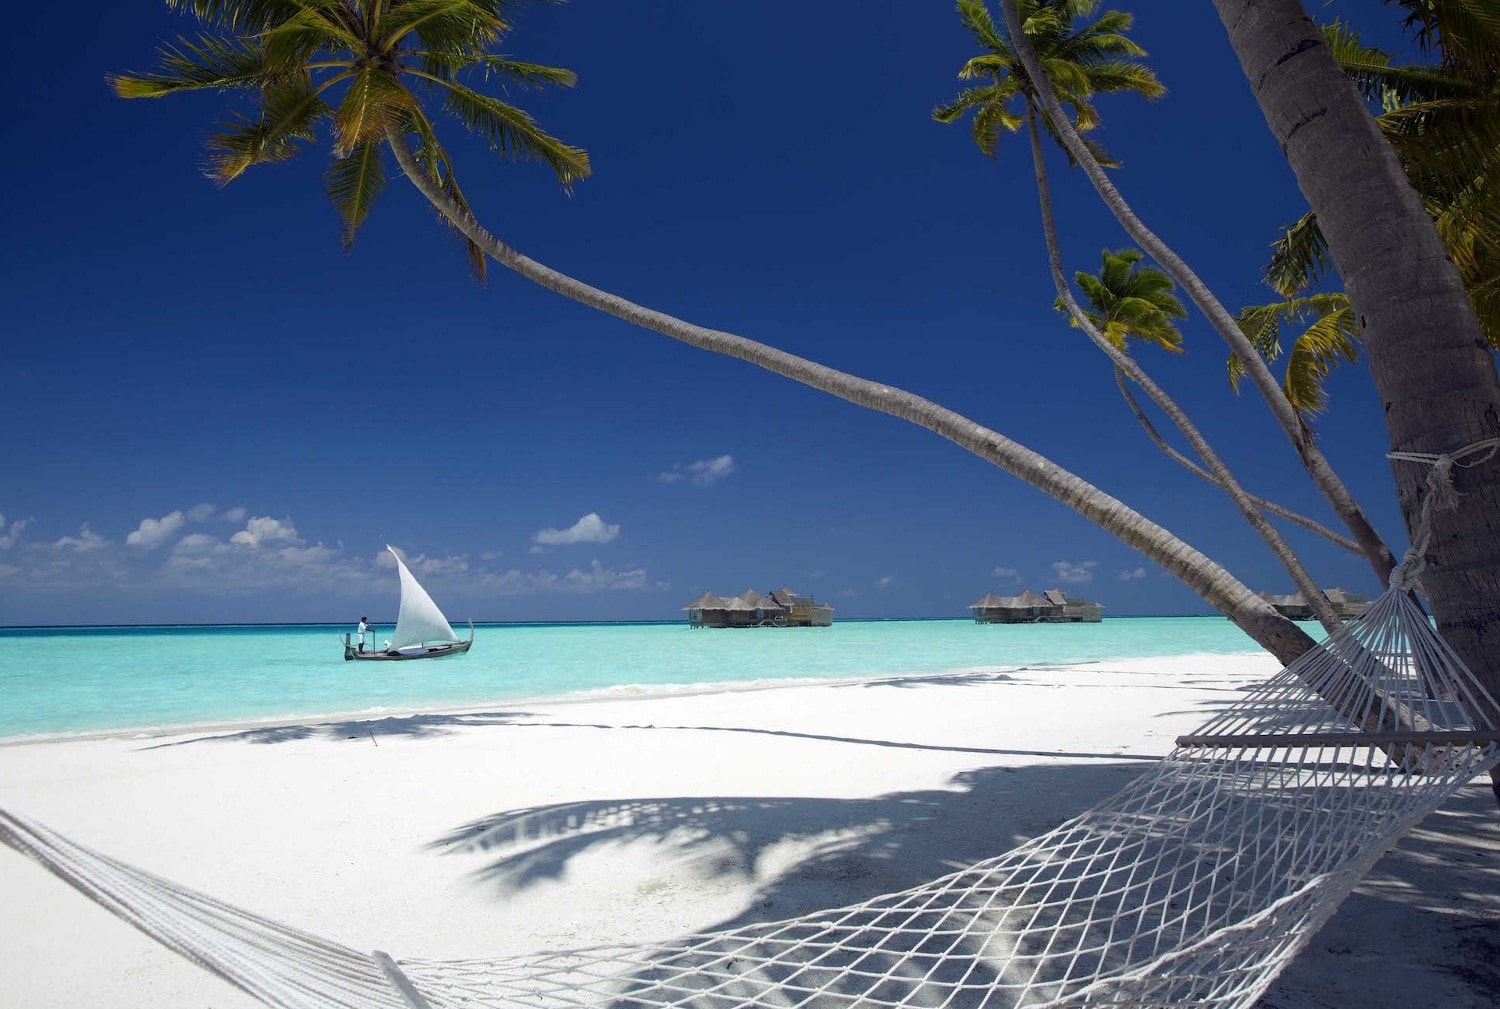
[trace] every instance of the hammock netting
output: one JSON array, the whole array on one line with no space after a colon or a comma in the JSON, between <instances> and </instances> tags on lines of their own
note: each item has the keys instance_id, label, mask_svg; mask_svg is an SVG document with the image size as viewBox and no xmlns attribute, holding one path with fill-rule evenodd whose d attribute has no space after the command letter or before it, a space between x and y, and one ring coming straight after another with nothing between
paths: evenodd
<instances>
[{"instance_id":1,"label":"hammock netting","mask_svg":"<svg viewBox=\"0 0 1500 1009\"><path fill-rule=\"evenodd\" d=\"M801 917L643 945L597 947L484 960L405 959L360 952L254 915L85 849L36 824L0 811L0 841L30 855L101 904L180 953L273 1007L628 1009L928 1007L935 1009L1113 1006L1249 1007L1399 836L1500 757L1495 704L1404 592L1393 588L1360 618L1225 709L1124 790L1095 808L1006 853L912 889Z\"/></svg>"}]
</instances>

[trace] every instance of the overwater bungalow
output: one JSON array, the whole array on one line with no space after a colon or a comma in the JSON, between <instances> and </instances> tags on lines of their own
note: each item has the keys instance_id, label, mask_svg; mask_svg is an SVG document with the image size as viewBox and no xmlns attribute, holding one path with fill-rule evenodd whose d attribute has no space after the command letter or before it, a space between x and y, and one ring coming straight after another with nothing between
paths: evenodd
<instances>
[{"instance_id":1,"label":"overwater bungalow","mask_svg":"<svg viewBox=\"0 0 1500 1009\"><path fill-rule=\"evenodd\" d=\"M1315 619L1312 608L1301 591L1286 595L1280 595L1263 592L1258 595L1284 616L1293 620L1306 620ZM1368 595L1351 593L1337 587L1322 590L1340 620L1348 620L1360 616L1369 606Z\"/></svg>"},{"instance_id":2,"label":"overwater bungalow","mask_svg":"<svg viewBox=\"0 0 1500 1009\"><path fill-rule=\"evenodd\" d=\"M1058 589L1051 589L1041 594L1026 589L1016 596L1004 597L988 593L969 605L976 623L1028 623L1101 622L1103 604L1093 603L1080 596L1068 596Z\"/></svg>"},{"instance_id":3,"label":"overwater bungalow","mask_svg":"<svg viewBox=\"0 0 1500 1009\"><path fill-rule=\"evenodd\" d=\"M832 626L832 605L817 603L813 597L799 595L792 589L784 587L767 594L749 588L738 596L722 597L707 592L682 608L688 612L689 627L759 627Z\"/></svg>"}]
</instances>

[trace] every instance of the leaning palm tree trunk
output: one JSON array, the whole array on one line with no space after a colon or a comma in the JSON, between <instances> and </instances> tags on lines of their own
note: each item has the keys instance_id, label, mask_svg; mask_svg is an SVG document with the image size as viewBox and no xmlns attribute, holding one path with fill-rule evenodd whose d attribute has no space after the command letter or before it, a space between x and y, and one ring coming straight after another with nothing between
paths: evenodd
<instances>
[{"instance_id":1,"label":"leaning palm tree trunk","mask_svg":"<svg viewBox=\"0 0 1500 1009\"><path fill-rule=\"evenodd\" d=\"M1327 239L1330 253L1359 319L1371 370L1394 451L1447 454L1500 434L1500 377L1459 275L1416 192L1353 84L1345 77L1300 0L1214 0L1263 113ZM1461 507L1433 514L1422 585L1443 635L1494 696L1500 689L1500 462L1455 468L1452 484L1461 496ZM1429 473L1426 466L1400 460L1393 464L1400 503L1408 529L1417 536Z\"/></svg>"},{"instance_id":2,"label":"leaning palm tree trunk","mask_svg":"<svg viewBox=\"0 0 1500 1009\"><path fill-rule=\"evenodd\" d=\"M1176 403L1144 371L1132 358L1108 340L1088 318L1077 303L1065 278L1053 214L1049 183L1037 120L1037 111L1028 98L1026 112L1027 126L1039 197L1041 215L1050 268L1056 289L1073 320L1120 371L1141 387L1182 433L1209 470L1215 483L1225 490L1247 521L1269 547L1302 593L1320 623L1332 634L1342 625L1330 602L1276 528L1269 522L1206 439Z\"/></svg>"},{"instance_id":3,"label":"leaning palm tree trunk","mask_svg":"<svg viewBox=\"0 0 1500 1009\"><path fill-rule=\"evenodd\" d=\"M1012 44L1056 132L1076 162L1082 167L1101 197L1131 237L1177 281L1241 360L1293 445L1310 476L1356 540L1378 577L1384 580L1395 565L1395 559L1324 456L1286 398L1280 386L1229 313L1191 269L1136 216L1077 133L1055 95L1030 46L1012 0L999 0Z\"/></svg>"},{"instance_id":4,"label":"leaning palm tree trunk","mask_svg":"<svg viewBox=\"0 0 1500 1009\"><path fill-rule=\"evenodd\" d=\"M447 221L498 263L552 291L636 325L703 349L737 358L861 406L910 421L945 438L1036 487L1086 517L1182 580L1282 662L1289 662L1315 644L1310 637L1208 557L1111 496L1035 452L944 407L909 392L846 373L733 334L697 326L578 281L522 255L492 235L421 168L402 136L392 131L386 138L407 177Z\"/></svg>"}]
</instances>

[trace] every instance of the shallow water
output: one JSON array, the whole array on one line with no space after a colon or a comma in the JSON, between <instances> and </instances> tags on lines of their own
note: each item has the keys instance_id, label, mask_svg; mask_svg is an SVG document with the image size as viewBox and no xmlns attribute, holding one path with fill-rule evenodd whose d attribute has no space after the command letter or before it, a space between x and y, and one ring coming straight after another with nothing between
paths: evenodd
<instances>
[{"instance_id":1,"label":"shallow water","mask_svg":"<svg viewBox=\"0 0 1500 1009\"><path fill-rule=\"evenodd\" d=\"M342 660L342 626L319 625L0 629L0 738L214 722L289 719L339 712L462 706L603 692L626 693L669 692L728 682L853 678L1167 655L1260 651L1254 642L1222 616L1163 618L1109 618L1098 624L1040 625L979 625L967 620L845 621L828 628L691 630L684 624L480 625L469 655L433 661L357 663ZM373 638L380 643L391 631L382 626Z\"/></svg>"}]
</instances>

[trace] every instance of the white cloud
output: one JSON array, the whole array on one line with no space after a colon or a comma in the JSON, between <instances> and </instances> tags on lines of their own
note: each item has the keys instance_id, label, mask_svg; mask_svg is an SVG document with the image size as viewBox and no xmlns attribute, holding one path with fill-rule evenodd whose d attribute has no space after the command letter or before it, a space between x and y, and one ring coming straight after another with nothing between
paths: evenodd
<instances>
[{"instance_id":1,"label":"white cloud","mask_svg":"<svg viewBox=\"0 0 1500 1009\"><path fill-rule=\"evenodd\" d=\"M28 519L13 520L7 533L4 516L0 513L0 549L8 550L15 546L24 530L29 523Z\"/></svg>"},{"instance_id":2,"label":"white cloud","mask_svg":"<svg viewBox=\"0 0 1500 1009\"><path fill-rule=\"evenodd\" d=\"M468 555L453 555L442 557L428 557L424 555L414 559L409 557L405 558L409 568L419 576L463 574L470 570Z\"/></svg>"},{"instance_id":3,"label":"white cloud","mask_svg":"<svg viewBox=\"0 0 1500 1009\"><path fill-rule=\"evenodd\" d=\"M545 593L566 593L587 594L600 591L655 591L669 588L668 583L650 579L645 570L640 568L617 571L603 567L598 560L594 560L587 571L575 568L562 575L549 571L524 572L516 569L500 572L479 573L474 582L488 592L503 595L531 595Z\"/></svg>"},{"instance_id":4,"label":"white cloud","mask_svg":"<svg viewBox=\"0 0 1500 1009\"><path fill-rule=\"evenodd\" d=\"M287 546L276 551L277 555L288 567L305 568L321 565L338 557L341 553L333 548L326 547L320 543L312 546Z\"/></svg>"},{"instance_id":5,"label":"white cloud","mask_svg":"<svg viewBox=\"0 0 1500 1009\"><path fill-rule=\"evenodd\" d=\"M659 474L659 479L665 483L677 483L685 480L697 486L708 486L736 472L736 466L731 455L726 454L713 459L696 461L685 466L675 464L672 470Z\"/></svg>"},{"instance_id":6,"label":"white cloud","mask_svg":"<svg viewBox=\"0 0 1500 1009\"><path fill-rule=\"evenodd\" d=\"M889 588L896 584L897 578L891 574L877 579L874 584L877 589L884 589Z\"/></svg>"},{"instance_id":7,"label":"white cloud","mask_svg":"<svg viewBox=\"0 0 1500 1009\"><path fill-rule=\"evenodd\" d=\"M1019 581L1021 576L1020 570L1002 566L998 566L993 569L992 573L993 577L1004 580Z\"/></svg>"},{"instance_id":8,"label":"white cloud","mask_svg":"<svg viewBox=\"0 0 1500 1009\"><path fill-rule=\"evenodd\" d=\"M597 513L589 513L578 520L573 526L562 530L551 528L544 529L536 533L533 538L535 544L549 546L570 545L582 543L608 543L617 538L620 532L620 524L606 524Z\"/></svg>"},{"instance_id":9,"label":"white cloud","mask_svg":"<svg viewBox=\"0 0 1500 1009\"><path fill-rule=\"evenodd\" d=\"M629 590L648 588L648 582L645 570L640 568L623 571L616 571L603 568L598 560L593 560L587 573L574 567L563 578L563 584L569 591L588 592L603 590Z\"/></svg>"},{"instance_id":10,"label":"white cloud","mask_svg":"<svg viewBox=\"0 0 1500 1009\"><path fill-rule=\"evenodd\" d=\"M182 537L174 546L172 551L173 555L198 555L222 552L227 549L227 544L213 536L201 533L192 533Z\"/></svg>"},{"instance_id":11,"label":"white cloud","mask_svg":"<svg viewBox=\"0 0 1500 1009\"><path fill-rule=\"evenodd\" d=\"M109 546L109 541L90 530L89 526L85 523L81 527L77 537L62 537L52 543L52 549L63 552L78 553L91 552L101 550Z\"/></svg>"},{"instance_id":12,"label":"white cloud","mask_svg":"<svg viewBox=\"0 0 1500 1009\"><path fill-rule=\"evenodd\" d=\"M204 522L210 520L215 515L216 507L211 503L200 503L187 510L186 516L190 521L197 522Z\"/></svg>"},{"instance_id":13,"label":"white cloud","mask_svg":"<svg viewBox=\"0 0 1500 1009\"><path fill-rule=\"evenodd\" d=\"M183 528L186 522L183 511L175 510L159 519L147 518L142 520L137 528L126 536L125 545L149 552L156 549L164 544Z\"/></svg>"},{"instance_id":14,"label":"white cloud","mask_svg":"<svg viewBox=\"0 0 1500 1009\"><path fill-rule=\"evenodd\" d=\"M1143 566L1139 566L1134 569L1122 571L1119 577L1121 581L1126 581L1143 579L1147 577L1147 571Z\"/></svg>"},{"instance_id":15,"label":"white cloud","mask_svg":"<svg viewBox=\"0 0 1500 1009\"><path fill-rule=\"evenodd\" d=\"M245 519L248 513L246 508L242 507L234 507L227 510L220 515L220 518L232 524L237 524Z\"/></svg>"},{"instance_id":16,"label":"white cloud","mask_svg":"<svg viewBox=\"0 0 1500 1009\"><path fill-rule=\"evenodd\" d=\"M1055 576L1060 582L1075 584L1082 584L1092 581L1094 576L1093 569L1098 566L1098 561L1086 561L1078 563L1067 561L1054 562L1051 566Z\"/></svg>"},{"instance_id":17,"label":"white cloud","mask_svg":"<svg viewBox=\"0 0 1500 1009\"><path fill-rule=\"evenodd\" d=\"M244 529L232 535L229 542L255 549L267 544L277 543L300 544L302 540L289 519L284 521L265 516L251 518Z\"/></svg>"}]
</instances>

